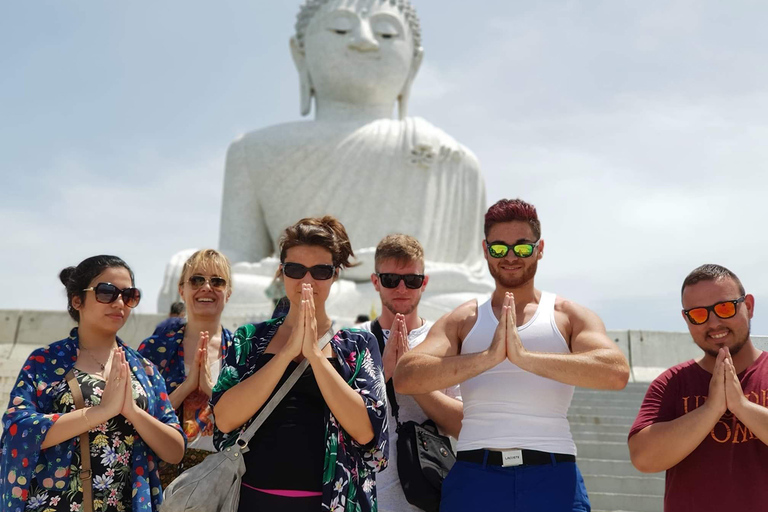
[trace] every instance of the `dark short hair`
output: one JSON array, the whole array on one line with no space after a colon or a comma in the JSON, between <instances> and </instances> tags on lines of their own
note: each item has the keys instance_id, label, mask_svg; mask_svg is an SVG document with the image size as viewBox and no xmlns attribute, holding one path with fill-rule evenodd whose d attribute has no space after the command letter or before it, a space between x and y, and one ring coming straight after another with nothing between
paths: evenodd
<instances>
[{"instance_id":1,"label":"dark short hair","mask_svg":"<svg viewBox=\"0 0 768 512\"><path fill-rule=\"evenodd\" d=\"M175 302L171 305L170 310L170 314L173 315L179 315L179 316L185 313L186 307L184 302L178 301L180 302Z\"/></svg>"},{"instance_id":2,"label":"dark short hair","mask_svg":"<svg viewBox=\"0 0 768 512\"><path fill-rule=\"evenodd\" d=\"M526 202L518 198L519 199L501 199L489 208L485 216L484 231L486 239L492 226L499 223L518 221L523 221L528 223L532 230L535 238L538 240L541 236L541 228L536 209L533 205Z\"/></svg>"},{"instance_id":3,"label":"dark short hair","mask_svg":"<svg viewBox=\"0 0 768 512\"><path fill-rule=\"evenodd\" d=\"M363 323L369 321L370 319L369 315L365 314L359 314L356 318L355 323Z\"/></svg>"},{"instance_id":4,"label":"dark short hair","mask_svg":"<svg viewBox=\"0 0 768 512\"><path fill-rule=\"evenodd\" d=\"M334 267L346 268L357 264L350 261L354 256L352 246L346 231L341 222L333 216L328 215L321 218L304 218L284 231L279 241L280 262L284 264L287 252L290 248L307 245L312 246L318 246L326 249L331 253Z\"/></svg>"},{"instance_id":5,"label":"dark short hair","mask_svg":"<svg viewBox=\"0 0 768 512\"><path fill-rule=\"evenodd\" d=\"M125 268L129 273L131 280L131 285L135 286L134 276L133 272L127 264L120 258L116 256L106 255L100 255L87 258L75 267L71 266L64 269L60 272L59 277L66 289L68 302L68 314L77 322L79 322L80 316L79 311L72 306L72 301L74 297L79 297L81 301L85 301L85 293L83 290L88 287L92 280L109 268Z\"/></svg>"},{"instance_id":6,"label":"dark short hair","mask_svg":"<svg viewBox=\"0 0 768 512\"><path fill-rule=\"evenodd\" d=\"M739 278L730 270L720 265L714 264L704 264L690 272L684 281L681 290L681 297L684 292L685 288L703 281L715 281L721 279L730 278L736 283L739 289L739 293L743 295L747 294Z\"/></svg>"}]
</instances>

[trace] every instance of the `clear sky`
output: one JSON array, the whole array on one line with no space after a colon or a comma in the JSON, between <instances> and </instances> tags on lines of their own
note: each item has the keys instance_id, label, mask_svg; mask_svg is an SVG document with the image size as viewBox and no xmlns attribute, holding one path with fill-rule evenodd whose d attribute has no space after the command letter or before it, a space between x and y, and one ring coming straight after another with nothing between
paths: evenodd
<instances>
[{"instance_id":1,"label":"clear sky","mask_svg":"<svg viewBox=\"0 0 768 512\"><path fill-rule=\"evenodd\" d=\"M760 307L768 297L766 206L768 198L768 53L768 4L757 0L541 1L536 2L413 0L422 20L425 61L414 87L409 113L428 119L474 151L482 163L489 203L503 197L520 197L537 205L547 246L536 284L597 310L611 329L686 330L680 314L679 288L687 272L705 262L721 263L738 274L757 302L753 333L768 334L768 315ZM138 312L154 312L166 261L181 248L217 246L225 153L229 142L246 131L299 119L298 84L288 47L299 0L121 2L50 1L4 2L0 6L0 247L1 309L64 309L66 298L57 276L61 269L97 253L115 253L131 263L145 297Z\"/></svg>"}]
</instances>

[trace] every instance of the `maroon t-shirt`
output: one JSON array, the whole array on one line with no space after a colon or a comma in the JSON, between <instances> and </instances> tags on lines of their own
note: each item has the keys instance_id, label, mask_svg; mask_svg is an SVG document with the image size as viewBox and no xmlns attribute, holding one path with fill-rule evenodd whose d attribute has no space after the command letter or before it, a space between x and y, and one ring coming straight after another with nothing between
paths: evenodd
<instances>
[{"instance_id":1,"label":"maroon t-shirt","mask_svg":"<svg viewBox=\"0 0 768 512\"><path fill-rule=\"evenodd\" d=\"M768 510L768 447L728 410L700 445L684 459L666 472L664 510L668 512L747 511ZM707 397L712 375L692 360L671 368L654 380L647 391L639 413L629 433L629 438L651 424L673 420L702 405ZM745 396L752 402L768 407L768 352L763 352L753 364L738 376Z\"/></svg>"}]
</instances>

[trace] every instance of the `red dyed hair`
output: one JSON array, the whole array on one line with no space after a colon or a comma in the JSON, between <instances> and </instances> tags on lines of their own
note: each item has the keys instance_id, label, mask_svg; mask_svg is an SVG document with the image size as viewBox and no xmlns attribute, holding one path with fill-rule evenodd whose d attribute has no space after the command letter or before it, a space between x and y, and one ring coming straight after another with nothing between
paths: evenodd
<instances>
[{"instance_id":1,"label":"red dyed hair","mask_svg":"<svg viewBox=\"0 0 768 512\"><path fill-rule=\"evenodd\" d=\"M541 228L536 209L534 206L518 198L519 199L502 199L490 207L485 215L485 219L484 230L486 238L492 226L498 223L517 221L523 221L529 224L537 241L541 235Z\"/></svg>"}]
</instances>

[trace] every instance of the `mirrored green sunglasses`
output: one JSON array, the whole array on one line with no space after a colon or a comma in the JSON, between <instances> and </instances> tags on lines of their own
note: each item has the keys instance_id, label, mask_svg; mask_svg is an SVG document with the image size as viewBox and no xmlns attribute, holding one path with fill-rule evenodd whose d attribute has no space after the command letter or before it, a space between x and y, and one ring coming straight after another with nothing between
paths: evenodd
<instances>
[{"instance_id":1,"label":"mirrored green sunglasses","mask_svg":"<svg viewBox=\"0 0 768 512\"><path fill-rule=\"evenodd\" d=\"M514 255L520 258L526 258L531 257L536 247L540 244L540 240L537 241L532 243L520 243L512 245L509 245L501 241L490 242L486 241L489 255L494 258L502 258L506 257L511 248Z\"/></svg>"}]
</instances>

